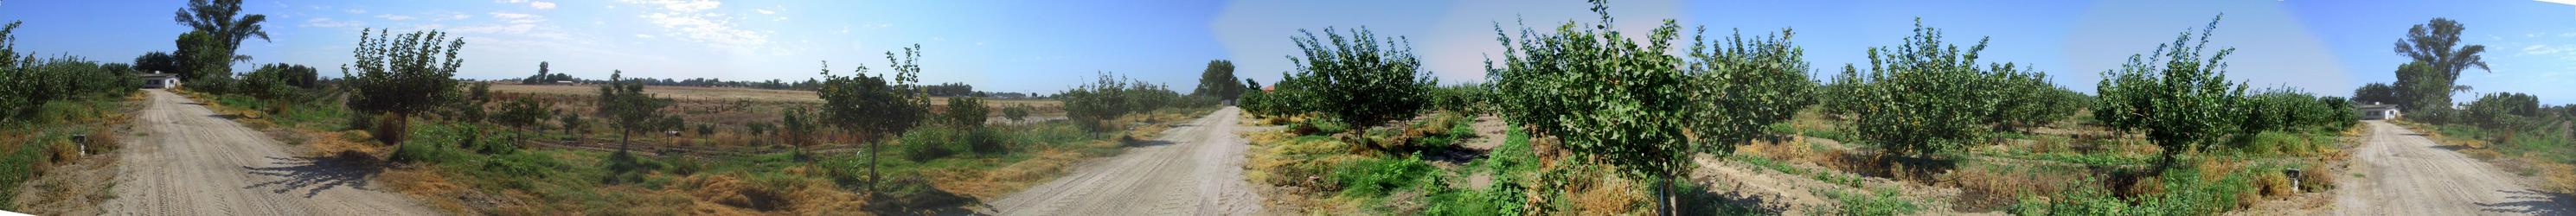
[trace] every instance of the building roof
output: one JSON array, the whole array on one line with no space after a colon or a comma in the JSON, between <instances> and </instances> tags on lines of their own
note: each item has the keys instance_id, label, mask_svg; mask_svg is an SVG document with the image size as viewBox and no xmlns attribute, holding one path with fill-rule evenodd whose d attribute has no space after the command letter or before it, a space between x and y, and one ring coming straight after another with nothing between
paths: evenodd
<instances>
[{"instance_id":1,"label":"building roof","mask_svg":"<svg viewBox=\"0 0 2576 216\"><path fill-rule=\"evenodd\" d=\"M2383 110L2398 109L2398 105L2386 104L2368 104L2364 105L2356 105L2356 108L2362 110Z\"/></svg>"},{"instance_id":2,"label":"building roof","mask_svg":"<svg viewBox=\"0 0 2576 216\"><path fill-rule=\"evenodd\" d=\"M142 78L173 78L177 77L177 74L161 73L148 73L146 74L136 74Z\"/></svg>"}]
</instances>

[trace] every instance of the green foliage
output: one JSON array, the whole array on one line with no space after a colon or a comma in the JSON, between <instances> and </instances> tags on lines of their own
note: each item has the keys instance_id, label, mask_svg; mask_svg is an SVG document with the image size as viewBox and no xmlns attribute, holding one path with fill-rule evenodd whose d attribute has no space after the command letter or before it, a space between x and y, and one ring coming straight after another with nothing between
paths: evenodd
<instances>
[{"instance_id":1,"label":"green foliage","mask_svg":"<svg viewBox=\"0 0 2576 216\"><path fill-rule=\"evenodd\" d=\"M1504 116L1514 123L1530 125L1533 132L1555 134L1563 139L1566 150L1620 167L1623 174L1637 178L1674 176L1694 165L1686 159L1697 153L1727 153L1737 143L1763 136L1761 127L1787 119L1797 109L1813 102L1806 97L1816 84L1806 78L1807 65L1801 57L1803 52L1788 40L1794 34L1786 29L1778 36L1746 40L1740 36L1731 37L1713 49L1697 36L1688 59L1665 53L1676 49L1670 41L1677 38L1681 27L1669 19L1641 41L1612 29L1606 7L1595 1L1594 12L1603 14L1602 24L1565 23L1548 35L1524 28L1518 42L1507 36L1500 39L1507 50L1502 68L1489 68Z\"/></svg>"},{"instance_id":2,"label":"green foliage","mask_svg":"<svg viewBox=\"0 0 2576 216\"><path fill-rule=\"evenodd\" d=\"M1014 122L1023 121L1033 112L1034 108L1028 105L1019 105L1015 106L1008 106L1003 108L1001 112L1005 118Z\"/></svg>"},{"instance_id":3,"label":"green foliage","mask_svg":"<svg viewBox=\"0 0 2576 216\"><path fill-rule=\"evenodd\" d=\"M2254 134L2265 131L2316 132L2326 132L2341 131L2357 123L2358 116L2341 97L2318 97L2296 89L2276 88L2251 95L2241 100L2234 109L2241 118L2237 123L2240 134Z\"/></svg>"},{"instance_id":4,"label":"green foliage","mask_svg":"<svg viewBox=\"0 0 2576 216\"><path fill-rule=\"evenodd\" d=\"M86 98L108 98L119 97L132 92L140 85L140 80L127 69L119 68L117 64L102 64L77 57L66 56L42 59L28 59L21 61L5 61L9 66L0 66L0 120L19 119L44 114L39 107Z\"/></svg>"},{"instance_id":5,"label":"green foliage","mask_svg":"<svg viewBox=\"0 0 2576 216\"><path fill-rule=\"evenodd\" d=\"M317 71L313 68L301 65L279 63L275 64L262 65L250 73L243 75L240 85L235 90L242 93L265 99L294 99L301 100L305 92L320 87L317 82Z\"/></svg>"},{"instance_id":6,"label":"green foliage","mask_svg":"<svg viewBox=\"0 0 2576 216\"><path fill-rule=\"evenodd\" d=\"M1879 216L1911 215L1920 211L1924 208L1903 198L1894 190L1877 190L1873 193L1865 194L1834 194L1841 207L1836 215Z\"/></svg>"},{"instance_id":7,"label":"green foliage","mask_svg":"<svg viewBox=\"0 0 2576 216\"><path fill-rule=\"evenodd\" d=\"M868 68L862 65L852 71L853 76L836 76L829 73L828 65L820 72L825 78L822 87L816 91L825 102L820 108L819 124L833 126L862 138L858 142L867 143L867 152L877 152L878 142L873 142L876 137L902 134L929 119L930 104L925 93L917 83L921 69L917 63L920 46L904 47L901 57L890 51L885 54L890 66L896 73L871 77L867 74ZM878 164L875 154L868 154L869 184L881 183L877 172ZM869 194L874 195L876 188L868 188Z\"/></svg>"},{"instance_id":8,"label":"green foliage","mask_svg":"<svg viewBox=\"0 0 2576 216\"><path fill-rule=\"evenodd\" d=\"M461 39L449 41L444 33L436 31L413 32L396 36L385 30L370 33L363 29L360 42L354 50L355 62L342 66L344 84L352 93L345 104L351 109L365 113L391 113L396 121L408 121L407 116L445 105L456 99L457 81L451 78L463 62L456 53L465 43ZM377 134L385 144L401 144L400 134Z\"/></svg>"},{"instance_id":9,"label":"green foliage","mask_svg":"<svg viewBox=\"0 0 2576 216\"><path fill-rule=\"evenodd\" d=\"M620 135L619 151L624 152L629 146L628 140L633 133L652 133L656 130L668 128L667 123L659 124L655 121L664 117L662 109L673 103L670 99L662 98L643 93L643 83L622 77L622 71L614 71L607 84L600 87L596 104L600 118L612 121L609 126L617 128Z\"/></svg>"},{"instance_id":10,"label":"green foliage","mask_svg":"<svg viewBox=\"0 0 2576 216\"><path fill-rule=\"evenodd\" d=\"M1841 99L1826 104L1825 111L1854 118L1852 123L1844 126L1862 140L1877 143L1894 153L1922 155L1949 151L1983 140L1988 131L2000 129L2017 130L2046 125L2065 119L2079 109L2086 99L2082 94L2054 85L2045 74L2009 63L1979 65L1978 58L1990 39L1980 39L1977 44L1964 48L1942 42L1940 29L1922 26L1918 18L1914 36L1905 38L1905 43L1896 47L1870 48L1871 63L1867 73L1861 73L1858 67L1849 65L1824 91Z\"/></svg>"},{"instance_id":11,"label":"green foliage","mask_svg":"<svg viewBox=\"0 0 2576 216\"><path fill-rule=\"evenodd\" d=\"M538 126L541 121L549 118L551 107L547 104L541 103L532 97L519 97L502 105L502 111L491 118L493 122L501 125L520 128L528 128Z\"/></svg>"},{"instance_id":12,"label":"green foliage","mask_svg":"<svg viewBox=\"0 0 2576 216\"><path fill-rule=\"evenodd\" d=\"M1464 84L1431 88L1429 94L1431 109L1470 114L1478 114L1492 112L1492 105L1487 100L1495 97L1491 85L1479 84Z\"/></svg>"},{"instance_id":13,"label":"green foliage","mask_svg":"<svg viewBox=\"0 0 2576 216\"><path fill-rule=\"evenodd\" d=\"M942 113L944 119L950 124L957 127L970 128L982 127L990 113L990 108L983 103L983 100L975 97L949 97L946 111Z\"/></svg>"},{"instance_id":14,"label":"green foliage","mask_svg":"<svg viewBox=\"0 0 2576 216\"><path fill-rule=\"evenodd\" d=\"M1407 157L1399 159L1383 159L1375 158L1361 159L1343 163L1326 176L1326 180L1340 184L1342 196L1361 197L1379 197L1400 190L1421 187L1434 181L1425 180L1438 170L1428 163L1417 158Z\"/></svg>"},{"instance_id":15,"label":"green foliage","mask_svg":"<svg viewBox=\"0 0 2576 216\"><path fill-rule=\"evenodd\" d=\"M1131 79L1123 79L1104 73L1099 76L1097 82L1076 87L1059 95L1060 100L1065 103L1064 109L1068 112L1068 118L1095 132L1123 129L1123 125L1105 125L1106 121L1127 114L1144 112L1166 107L1175 107L1170 104L1182 96L1161 86Z\"/></svg>"},{"instance_id":16,"label":"green foliage","mask_svg":"<svg viewBox=\"0 0 2576 216\"><path fill-rule=\"evenodd\" d=\"M797 108L792 108L784 110L781 125L782 127L780 131L785 138L784 142L792 146L801 148L812 144L810 137L819 129L820 125L814 122L814 119L807 114L805 109Z\"/></svg>"},{"instance_id":17,"label":"green foliage","mask_svg":"<svg viewBox=\"0 0 2576 216\"><path fill-rule=\"evenodd\" d=\"M2435 65L2421 62L2411 62L2402 65L2395 71L2399 79L2394 87L2399 91L2402 108L2407 108L2411 111L2450 110L2453 104L2450 95L2456 91L2465 91L2465 86L2457 86L2450 84L2456 81L2456 77L2444 76Z\"/></svg>"},{"instance_id":18,"label":"green foliage","mask_svg":"<svg viewBox=\"0 0 2576 216\"><path fill-rule=\"evenodd\" d=\"M266 40L270 37L261 27L267 17L262 14L240 15L242 0L190 0L188 6L176 12L175 20L179 25L191 27L194 31L205 32L226 50L222 55L233 55L229 50L239 47L239 41L255 37Z\"/></svg>"},{"instance_id":19,"label":"green foliage","mask_svg":"<svg viewBox=\"0 0 2576 216\"><path fill-rule=\"evenodd\" d=\"M2462 121L2483 128L2512 131L2527 128L2535 128L2547 123L2527 123L2523 121L2540 120L2540 107L2537 101L2537 97L2528 94L2504 92L2486 94L2467 104Z\"/></svg>"},{"instance_id":20,"label":"green foliage","mask_svg":"<svg viewBox=\"0 0 2576 216\"><path fill-rule=\"evenodd\" d=\"M2397 54L2414 60L2399 68L2396 74L2398 81L2394 87L2404 92L2407 107L2419 110L2448 109L2452 104L2451 93L2470 90L2468 86L2456 84L2459 74L2472 66L2482 69L2488 69L2488 64L2482 60L2482 55L2486 49L2484 45L2462 44L2460 35L2465 31L2465 25L2450 19L2436 17L2423 24L2415 25L2409 28L2408 35L2400 39L2394 47Z\"/></svg>"},{"instance_id":21,"label":"green foliage","mask_svg":"<svg viewBox=\"0 0 2576 216\"><path fill-rule=\"evenodd\" d=\"M2133 55L2122 68L2103 72L2104 79L2098 87L2100 97L2091 114L2100 122L2116 130L2145 132L2149 141L2159 146L2168 163L2175 154L2198 148L2205 148L2215 141L2240 132L2233 123L2242 117L2232 108L2245 93L2245 86L2228 80L2225 76L2224 58L2234 52L2233 48L2223 49L2205 59L2201 58L2211 32L2215 29L2219 19L2214 19L2202 31L2198 44L2187 43L2193 38L2188 32L2182 33L2170 44L2160 45L2155 52L2145 55Z\"/></svg>"},{"instance_id":22,"label":"green foliage","mask_svg":"<svg viewBox=\"0 0 2576 216\"><path fill-rule=\"evenodd\" d=\"M235 91L236 82L233 77L231 65L237 58L233 54L234 50L219 38L204 30L181 34L175 42L178 48L175 54L180 75L187 84L182 87L197 91L213 93L230 93Z\"/></svg>"},{"instance_id":23,"label":"green foliage","mask_svg":"<svg viewBox=\"0 0 2576 216\"><path fill-rule=\"evenodd\" d=\"M1203 72L1197 88L1193 91L1192 95L1213 97L1223 100L1235 100L1242 94L1246 87L1241 83L1233 82L1238 78L1234 75L1235 67L1231 61L1225 60L1211 60Z\"/></svg>"},{"instance_id":24,"label":"green foliage","mask_svg":"<svg viewBox=\"0 0 2576 216\"><path fill-rule=\"evenodd\" d=\"M1376 35L1364 28L1350 32L1351 36L1347 38L1333 28L1326 28L1324 36L1320 38L1310 32L1300 30L1304 35L1291 38L1303 52L1303 58L1290 58L1303 86L1302 91L1311 91L1313 111L1357 128L1367 128L1391 121L1412 118L1426 107L1425 86L1433 83L1427 71L1421 70L1419 60L1411 52L1408 44L1392 41L1381 43ZM1370 142L1361 146L1376 146Z\"/></svg>"},{"instance_id":25,"label":"green foliage","mask_svg":"<svg viewBox=\"0 0 2576 216\"><path fill-rule=\"evenodd\" d=\"M2403 100L2400 100L2401 96L2400 90L2386 83L2369 83L2354 90L2354 95L2351 101L2355 104L2405 104Z\"/></svg>"}]
</instances>

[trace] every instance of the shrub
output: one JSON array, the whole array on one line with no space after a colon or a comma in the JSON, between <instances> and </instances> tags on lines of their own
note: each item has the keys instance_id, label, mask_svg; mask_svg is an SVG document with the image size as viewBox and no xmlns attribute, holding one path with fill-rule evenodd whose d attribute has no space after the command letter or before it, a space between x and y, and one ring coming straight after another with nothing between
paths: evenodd
<instances>
[{"instance_id":1,"label":"shrub","mask_svg":"<svg viewBox=\"0 0 2576 216\"><path fill-rule=\"evenodd\" d=\"M1400 159L1361 159L1342 164L1326 176L1327 180L1341 185L1343 196L1354 197L1381 197L1398 190L1419 187L1426 182L1424 177L1429 177L1438 169L1417 158L1407 157Z\"/></svg>"},{"instance_id":2,"label":"shrub","mask_svg":"<svg viewBox=\"0 0 2576 216\"><path fill-rule=\"evenodd\" d=\"M947 109L942 114L946 121L957 127L966 128L974 128L982 126L990 113L990 109L985 106L982 99L973 97L949 97L947 100Z\"/></svg>"},{"instance_id":3,"label":"shrub","mask_svg":"<svg viewBox=\"0 0 2576 216\"><path fill-rule=\"evenodd\" d=\"M1669 18L1642 40L1633 40L1612 29L1606 3L1595 1L1593 11L1602 15L1601 24L1565 23L1549 34L1525 29L1517 42L1511 37L1498 38L1507 50L1500 68L1490 68L1503 116L1514 123L1529 125L1534 132L1560 136L1566 151L1616 166L1624 176L1639 179L1660 179L1667 190L1672 180L1695 165L1688 157L1701 153L1726 154L1736 144L1763 136L1762 126L1787 120L1795 110L1813 103L1806 95L1816 85L1807 78L1807 64L1800 49L1789 41L1795 32L1785 29L1776 37L1761 37L1747 40L1739 35L1721 40L1712 48L1704 37L1694 37L1688 58L1665 53L1676 49L1670 41L1677 38L1681 27Z\"/></svg>"},{"instance_id":4,"label":"shrub","mask_svg":"<svg viewBox=\"0 0 2576 216\"><path fill-rule=\"evenodd\" d=\"M1351 31L1351 36L1347 38L1333 28L1325 28L1323 38L1302 30L1303 36L1292 36L1292 40L1303 50L1303 59L1291 58L1297 76L1305 77L1303 90L1312 92L1314 111L1355 128L1365 129L1391 121L1411 118L1424 109L1427 103L1424 97L1425 87L1433 82L1428 72L1420 68L1420 61L1412 53L1408 44L1397 41L1380 42L1377 36L1365 28ZM1360 143L1365 147L1385 148L1384 143Z\"/></svg>"},{"instance_id":5,"label":"shrub","mask_svg":"<svg viewBox=\"0 0 2576 216\"><path fill-rule=\"evenodd\" d=\"M1003 117L1012 121L1017 122L1025 120L1034 108L1033 108L1028 105L1019 105L1015 106L1008 106L1002 109Z\"/></svg>"},{"instance_id":6,"label":"shrub","mask_svg":"<svg viewBox=\"0 0 2576 216\"><path fill-rule=\"evenodd\" d=\"M1860 139L1880 144L1893 153L1922 155L1947 151L1981 141L1988 130L1995 128L2022 128L2050 123L2071 114L2080 96L2049 83L2043 73L2017 67L2013 63L1978 65L1978 55L1987 45L1985 39L1965 49L1941 41L1939 29L1924 27L1918 18L1914 36L1905 38L1905 44L1892 48L1871 48L1871 70L1864 74L1847 65L1835 91L1854 101L1829 104L1828 109L1857 118L1845 129L1856 133Z\"/></svg>"},{"instance_id":7,"label":"shrub","mask_svg":"<svg viewBox=\"0 0 2576 216\"><path fill-rule=\"evenodd\" d=\"M2160 147L2165 163L2169 165L2175 154L2199 148L2206 148L2215 141L2236 133L2239 128L2231 124L2241 116L2231 109L2244 94L2246 86L2227 80L2223 61L2234 49L2223 49L2203 60L2204 48L2219 19L2213 19L2202 31L2198 44L2187 43L2193 38L2187 32L2178 36L2171 44L2162 45L2150 55L2133 55L2123 68L2105 71L2097 91L2101 96L2091 113L2100 122L2118 131L2144 131L2148 140Z\"/></svg>"},{"instance_id":8,"label":"shrub","mask_svg":"<svg viewBox=\"0 0 2576 216\"><path fill-rule=\"evenodd\" d=\"M1114 129L1123 129L1124 125L1106 125L1107 121L1123 115L1148 111L1164 107L1172 100L1181 97L1176 93L1157 85L1102 73L1097 82L1077 87L1059 95L1060 100L1064 102L1068 118L1095 132L1105 132Z\"/></svg>"}]
</instances>

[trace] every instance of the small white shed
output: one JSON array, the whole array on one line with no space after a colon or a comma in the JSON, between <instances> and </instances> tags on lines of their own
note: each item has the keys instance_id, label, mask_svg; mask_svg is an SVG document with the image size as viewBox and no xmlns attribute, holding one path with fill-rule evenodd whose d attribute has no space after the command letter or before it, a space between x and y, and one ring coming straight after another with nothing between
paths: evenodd
<instances>
[{"instance_id":1,"label":"small white shed","mask_svg":"<svg viewBox=\"0 0 2576 216\"><path fill-rule=\"evenodd\" d=\"M2374 102L2373 104L2363 105L2356 106L2356 111L2361 112L2362 119L2369 120L2383 120L2398 119L2403 116L2396 105L2387 105Z\"/></svg>"},{"instance_id":2,"label":"small white shed","mask_svg":"<svg viewBox=\"0 0 2576 216\"><path fill-rule=\"evenodd\" d=\"M144 74L138 74L138 77L144 81L143 87L149 89L166 89L177 88L181 86L181 80L177 74L162 73L156 72Z\"/></svg>"}]
</instances>

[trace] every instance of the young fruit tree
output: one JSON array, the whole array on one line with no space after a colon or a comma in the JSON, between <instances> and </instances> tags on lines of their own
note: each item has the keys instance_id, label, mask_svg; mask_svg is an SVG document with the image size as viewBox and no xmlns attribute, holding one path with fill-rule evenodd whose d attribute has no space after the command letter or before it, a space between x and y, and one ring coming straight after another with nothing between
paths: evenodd
<instances>
[{"instance_id":1,"label":"young fruit tree","mask_svg":"<svg viewBox=\"0 0 2576 216\"><path fill-rule=\"evenodd\" d=\"M2160 45L2153 53L2132 56L2122 68L2103 71L2103 79L2097 88L2099 99L2091 112L2098 121L2116 130L2145 132L2148 140L2162 149L2160 166L2171 166L2177 153L2209 147L2239 130L2234 124L2241 115L2230 109L2246 93L2246 85L2229 81L2226 77L2224 58L2233 52L2234 48L2225 48L2203 58L2208 39L2220 20L2214 18L2201 32L2197 43L2191 43L2193 36L2186 31L2169 44Z\"/></svg>"},{"instance_id":2,"label":"young fruit tree","mask_svg":"<svg viewBox=\"0 0 2576 216\"><path fill-rule=\"evenodd\" d=\"M620 141L619 152L628 151L632 133L652 133L668 127L655 121L663 118L661 110L673 103L670 99L657 98L653 95L642 93L644 85L641 81L622 78L622 71L614 71L607 84L600 87L597 99L598 113L602 118L613 122L610 126L618 129Z\"/></svg>"},{"instance_id":3,"label":"young fruit tree","mask_svg":"<svg viewBox=\"0 0 2576 216\"><path fill-rule=\"evenodd\" d=\"M975 128L983 126L987 117L990 113L990 109L984 105L983 100L979 98L968 96L948 97L946 108L942 114L946 121L955 127L964 128Z\"/></svg>"},{"instance_id":4,"label":"young fruit tree","mask_svg":"<svg viewBox=\"0 0 2576 216\"><path fill-rule=\"evenodd\" d=\"M402 128L413 114L438 108L459 99L457 81L451 78L463 61L457 57L458 50L466 43L461 39L449 40L443 32L425 31L394 35L385 29L370 33L362 31L360 42L354 50L355 62L342 65L345 86L352 91L345 105L352 110L372 114L389 114L389 119L378 120L380 124L396 127L378 129L389 133L373 134L383 143L400 147L405 136Z\"/></svg>"},{"instance_id":5,"label":"young fruit tree","mask_svg":"<svg viewBox=\"0 0 2576 216\"><path fill-rule=\"evenodd\" d=\"M1425 97L1431 82L1429 72L1421 69L1419 60L1411 51L1409 44L1399 41L1380 42L1378 37L1365 28L1350 32L1352 36L1346 37L1332 28L1326 28L1324 37L1319 38L1311 32L1301 30L1304 35L1291 38L1303 52L1303 58L1289 57L1297 73L1305 80L1318 112L1352 127L1351 133L1362 134L1367 128L1397 120L1410 119L1425 109L1428 102ZM1383 150L1391 146L1387 143L1374 143L1362 138L1360 146Z\"/></svg>"},{"instance_id":6,"label":"young fruit tree","mask_svg":"<svg viewBox=\"0 0 2576 216\"><path fill-rule=\"evenodd\" d=\"M1595 0L1593 11L1602 15L1600 24L1562 23L1555 32L1542 33L1524 28L1519 37L1499 37L1507 52L1499 68L1488 68L1504 118L1539 134L1551 134L1563 139L1562 148L1585 161L1597 161L1616 166L1625 177L1658 180L1665 213L1676 211L1671 185L1696 165L1689 158L1700 153L1727 154L1737 144L1764 136L1761 127L1788 119L1795 110L1813 103L1807 96L1816 84L1805 77L1808 69L1800 48L1788 42L1792 32L1784 29L1779 36L1746 40L1740 36L1727 40L1716 40L1720 47L1709 47L1696 36L1688 58L1665 53L1676 49L1672 42L1682 28L1669 18L1642 39L1616 31L1604 3Z\"/></svg>"},{"instance_id":7,"label":"young fruit tree","mask_svg":"<svg viewBox=\"0 0 2576 216\"><path fill-rule=\"evenodd\" d=\"M822 73L825 78L822 88L816 91L825 102L820 108L822 124L838 127L868 146L866 152L870 185L869 196L873 197L875 193L873 187L880 179L877 169L880 142L880 138L902 133L913 128L928 119L929 100L926 94L920 90L917 77L921 70L916 61L919 55L919 45L904 48L900 56L893 52L887 52L887 60L895 73L875 76L867 75L868 67L861 66L852 71L852 76L838 76L830 74L827 67Z\"/></svg>"},{"instance_id":8,"label":"young fruit tree","mask_svg":"<svg viewBox=\"0 0 2576 216\"><path fill-rule=\"evenodd\" d=\"M2044 105L2070 105L2063 103L2036 103L2057 98L2050 91L2056 88L2035 71L2017 68L2012 64L1978 64L1978 53L1986 47L1986 39L1966 48L1942 42L1939 29L1923 26L1918 18L1913 36L1904 38L1904 44L1894 47L1874 47L1869 49L1870 66L1865 73L1859 72L1860 68L1847 65L1834 90L1846 97L1836 99L1852 101L1828 105L1840 115L1854 117L1846 129L1859 135L1860 139L1882 144L1890 153L1923 156L1950 150L1984 140L1980 137L1992 128L2032 124L2056 119L2072 112L2066 107L2048 107Z\"/></svg>"}]
</instances>

